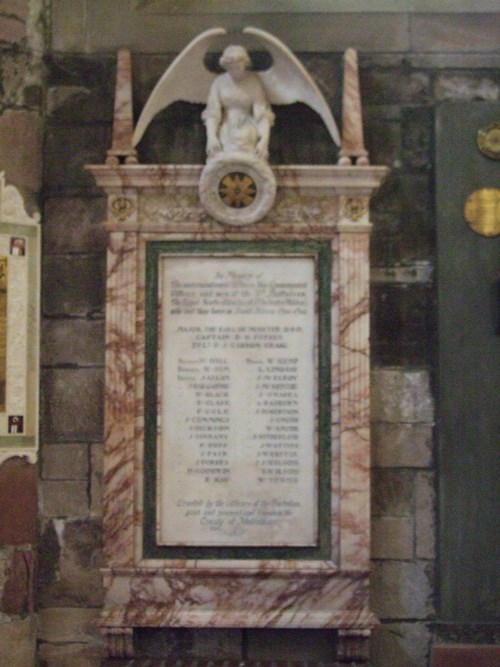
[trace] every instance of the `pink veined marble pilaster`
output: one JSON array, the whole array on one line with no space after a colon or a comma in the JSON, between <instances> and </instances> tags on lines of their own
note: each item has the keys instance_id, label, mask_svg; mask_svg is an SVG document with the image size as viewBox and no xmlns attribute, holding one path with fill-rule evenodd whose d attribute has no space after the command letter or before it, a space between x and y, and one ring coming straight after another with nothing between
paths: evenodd
<instances>
[{"instance_id":1,"label":"pink veined marble pilaster","mask_svg":"<svg viewBox=\"0 0 500 667\"><path fill-rule=\"evenodd\" d=\"M108 248L107 267L106 350L105 428L104 473L104 528L105 560L116 566L133 564L133 500L135 421L135 385L134 381L136 349L136 280L137 242L135 233L114 232L110 235Z\"/></svg>"},{"instance_id":2,"label":"pink veined marble pilaster","mask_svg":"<svg viewBox=\"0 0 500 667\"><path fill-rule=\"evenodd\" d=\"M341 510L340 523L340 569L368 569L369 563L369 463L370 455L369 400L369 268L368 260L369 240L369 226L361 223L341 226L339 240L340 286L340 406L341 422L340 445Z\"/></svg>"}]
</instances>

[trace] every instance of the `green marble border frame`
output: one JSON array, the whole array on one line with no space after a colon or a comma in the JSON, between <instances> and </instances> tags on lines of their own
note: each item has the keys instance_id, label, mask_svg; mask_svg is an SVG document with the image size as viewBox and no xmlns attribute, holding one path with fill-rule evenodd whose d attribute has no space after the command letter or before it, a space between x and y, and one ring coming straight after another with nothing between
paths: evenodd
<instances>
[{"instance_id":1,"label":"green marble border frame","mask_svg":"<svg viewBox=\"0 0 500 667\"><path fill-rule=\"evenodd\" d=\"M145 332L145 387L144 416L145 420L143 558L171 559L331 560L331 342L331 291L332 257L330 241L149 241L146 246L146 309ZM159 260L162 255L173 253L205 256L214 252L236 256L243 253L257 256L280 255L314 256L317 261L318 315L318 436L319 454L318 477L318 525L319 545L312 547L170 547L156 544L157 466L156 462L158 353L158 302Z\"/></svg>"}]
</instances>

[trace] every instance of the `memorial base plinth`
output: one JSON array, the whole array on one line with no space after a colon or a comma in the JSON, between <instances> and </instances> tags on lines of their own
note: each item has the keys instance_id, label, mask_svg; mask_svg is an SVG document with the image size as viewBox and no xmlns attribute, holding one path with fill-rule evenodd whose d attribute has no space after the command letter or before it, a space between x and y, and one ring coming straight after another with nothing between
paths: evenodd
<instances>
[{"instance_id":1,"label":"memorial base plinth","mask_svg":"<svg viewBox=\"0 0 500 667\"><path fill-rule=\"evenodd\" d=\"M133 627L115 627L103 626L101 629L102 634L105 641L105 656L111 658L130 658L134 657L133 635Z\"/></svg>"},{"instance_id":2,"label":"memorial base plinth","mask_svg":"<svg viewBox=\"0 0 500 667\"><path fill-rule=\"evenodd\" d=\"M368 572L291 574L271 572L193 572L188 574L180 570L136 570L113 572L105 570L106 598L100 624L107 643L107 656L124 657L132 656L132 628L158 627L209 628L330 628L338 630L337 645L337 659L341 662L360 662L366 658L366 646L371 630L378 622L368 607Z\"/></svg>"},{"instance_id":3,"label":"memorial base plinth","mask_svg":"<svg viewBox=\"0 0 500 667\"><path fill-rule=\"evenodd\" d=\"M341 629L337 630L334 642L334 661L317 663L313 661L301 661L296 663L289 661L283 662L283 667L291 667L295 664L301 667L315 667L320 664L324 667L343 667L347 665L358 667L366 667L369 663L369 645L371 630L367 629L357 628L353 629ZM102 626L102 632L105 642L105 659L102 666L117 667L122 664L128 667L166 667L171 664L177 667L182 667L183 661L170 659L170 660L143 658L138 658L132 662L129 661L135 657L132 627L117 627ZM262 660L258 661L228 660L221 661L221 667L253 667L264 667L268 663L274 667L280 667L279 654L276 659ZM190 660L185 663L190 667L217 667L217 657L212 660Z\"/></svg>"},{"instance_id":4,"label":"memorial base plinth","mask_svg":"<svg viewBox=\"0 0 500 667\"><path fill-rule=\"evenodd\" d=\"M353 629L339 629L337 637L337 648L336 655L337 659L340 664L359 665L365 665L369 658L369 650L370 630L357 628Z\"/></svg>"}]
</instances>

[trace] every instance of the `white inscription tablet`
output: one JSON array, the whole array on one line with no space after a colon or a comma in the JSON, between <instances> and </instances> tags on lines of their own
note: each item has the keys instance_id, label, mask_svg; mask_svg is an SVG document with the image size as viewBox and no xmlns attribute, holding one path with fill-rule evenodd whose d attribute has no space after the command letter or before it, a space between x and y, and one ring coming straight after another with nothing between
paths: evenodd
<instances>
[{"instance_id":1,"label":"white inscription tablet","mask_svg":"<svg viewBox=\"0 0 500 667\"><path fill-rule=\"evenodd\" d=\"M158 471L158 543L167 546L314 546L318 543L317 424L317 291L313 256L165 256L160 263L160 388L161 414Z\"/></svg>"}]
</instances>

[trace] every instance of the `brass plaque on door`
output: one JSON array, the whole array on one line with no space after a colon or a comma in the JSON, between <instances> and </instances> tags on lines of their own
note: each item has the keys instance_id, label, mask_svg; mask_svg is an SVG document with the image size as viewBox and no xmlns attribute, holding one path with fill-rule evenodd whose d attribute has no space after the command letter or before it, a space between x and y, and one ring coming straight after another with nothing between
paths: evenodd
<instances>
[{"instance_id":1,"label":"brass plaque on door","mask_svg":"<svg viewBox=\"0 0 500 667\"><path fill-rule=\"evenodd\" d=\"M473 192L468 198L465 204L464 212L465 218L469 226L474 232L487 237L491 237L500 234L500 189L496 188L483 188Z\"/></svg>"},{"instance_id":2,"label":"brass plaque on door","mask_svg":"<svg viewBox=\"0 0 500 667\"><path fill-rule=\"evenodd\" d=\"M481 152L485 155L496 160L500 159L500 123L494 123L479 130L477 134L477 144Z\"/></svg>"}]
</instances>

